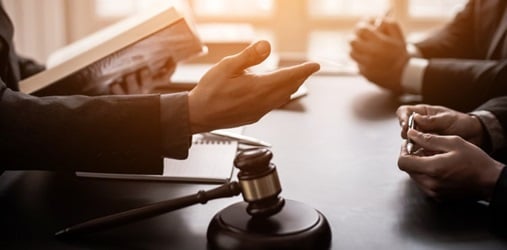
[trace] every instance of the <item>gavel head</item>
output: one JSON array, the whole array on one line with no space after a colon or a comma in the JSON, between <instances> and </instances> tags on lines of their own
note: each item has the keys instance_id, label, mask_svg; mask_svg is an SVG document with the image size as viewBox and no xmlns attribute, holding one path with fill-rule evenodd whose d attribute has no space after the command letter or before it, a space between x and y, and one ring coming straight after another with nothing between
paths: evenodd
<instances>
[{"instance_id":1,"label":"gavel head","mask_svg":"<svg viewBox=\"0 0 507 250\"><path fill-rule=\"evenodd\" d=\"M238 174L238 178L244 200L248 203L247 210L248 214L255 217L268 217L277 213L281 210L285 203L284 199L279 196L281 192L281 187L275 165L271 161L273 156L271 150L264 148L255 148L239 152L235 159L234 164L240 171Z\"/></svg>"}]
</instances>

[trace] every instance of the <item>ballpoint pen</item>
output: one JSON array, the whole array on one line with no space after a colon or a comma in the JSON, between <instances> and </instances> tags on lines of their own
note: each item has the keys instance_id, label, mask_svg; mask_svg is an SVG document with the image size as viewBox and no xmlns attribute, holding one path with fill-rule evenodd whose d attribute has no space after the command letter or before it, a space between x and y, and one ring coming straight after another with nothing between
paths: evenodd
<instances>
[{"instance_id":1,"label":"ballpoint pen","mask_svg":"<svg viewBox=\"0 0 507 250\"><path fill-rule=\"evenodd\" d=\"M252 137L230 132L218 130L215 130L210 132L210 134L214 135L228 138L234 140L236 140L240 143L253 146L270 147L272 145L268 143L258 139Z\"/></svg>"},{"instance_id":2,"label":"ballpoint pen","mask_svg":"<svg viewBox=\"0 0 507 250\"><path fill-rule=\"evenodd\" d=\"M373 25L377 28L379 28L381 26L382 22L385 18L390 17L392 12L392 9L388 9L383 15L379 16L376 17Z\"/></svg>"},{"instance_id":3,"label":"ballpoint pen","mask_svg":"<svg viewBox=\"0 0 507 250\"><path fill-rule=\"evenodd\" d=\"M408 129L414 129L415 127L415 123L414 118L415 112L412 112L408 119L408 127L407 131L408 133ZM407 143L406 148L408 153L411 154L413 153L413 149L414 145L411 139L407 137Z\"/></svg>"}]
</instances>

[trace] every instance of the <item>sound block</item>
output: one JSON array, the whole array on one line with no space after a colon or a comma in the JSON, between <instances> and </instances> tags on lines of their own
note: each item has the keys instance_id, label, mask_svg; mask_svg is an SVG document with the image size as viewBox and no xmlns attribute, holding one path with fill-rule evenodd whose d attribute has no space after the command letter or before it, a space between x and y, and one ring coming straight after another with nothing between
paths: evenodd
<instances>
[{"instance_id":1,"label":"sound block","mask_svg":"<svg viewBox=\"0 0 507 250\"><path fill-rule=\"evenodd\" d=\"M259 218L250 216L246 211L247 202L239 202L231 205L217 213L212 220L209 225L207 233L208 245L209 249L278 249L329 249L331 240L331 232L329 224L323 214L313 208L308 206L303 203L291 200L285 200L285 205L279 213L267 218Z\"/></svg>"}]
</instances>

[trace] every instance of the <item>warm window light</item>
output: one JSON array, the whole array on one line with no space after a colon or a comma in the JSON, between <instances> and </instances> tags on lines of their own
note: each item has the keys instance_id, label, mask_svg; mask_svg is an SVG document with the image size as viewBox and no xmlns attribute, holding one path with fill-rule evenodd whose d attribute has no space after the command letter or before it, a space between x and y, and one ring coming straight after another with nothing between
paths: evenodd
<instances>
[{"instance_id":1,"label":"warm window light","mask_svg":"<svg viewBox=\"0 0 507 250\"><path fill-rule=\"evenodd\" d=\"M409 15L413 17L428 17L437 18L446 17L450 17L454 16L457 12L463 8L467 1L468 0L410 0Z\"/></svg>"},{"instance_id":2,"label":"warm window light","mask_svg":"<svg viewBox=\"0 0 507 250\"><path fill-rule=\"evenodd\" d=\"M389 0L346 0L309 0L308 5L310 12L311 16L360 16L369 15L373 16L378 15L386 11L389 7Z\"/></svg>"},{"instance_id":3,"label":"warm window light","mask_svg":"<svg viewBox=\"0 0 507 250\"><path fill-rule=\"evenodd\" d=\"M273 0L245 0L241 1L235 0L192 0L193 4L194 10L197 15L208 16L219 16L223 15L236 16L241 16L245 15L250 16L266 16L270 14L273 9Z\"/></svg>"},{"instance_id":4,"label":"warm window light","mask_svg":"<svg viewBox=\"0 0 507 250\"><path fill-rule=\"evenodd\" d=\"M171 2L171 0L120 0L122 1L116 0L95 0L96 14L100 17L122 17L127 16L136 12L137 11L146 9L156 4L167 4L167 2Z\"/></svg>"}]
</instances>

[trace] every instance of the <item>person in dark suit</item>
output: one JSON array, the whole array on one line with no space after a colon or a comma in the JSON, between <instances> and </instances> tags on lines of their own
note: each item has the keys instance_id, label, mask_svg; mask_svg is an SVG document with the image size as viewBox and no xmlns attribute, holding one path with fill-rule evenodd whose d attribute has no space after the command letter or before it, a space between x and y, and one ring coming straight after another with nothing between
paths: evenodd
<instances>
[{"instance_id":1,"label":"person in dark suit","mask_svg":"<svg viewBox=\"0 0 507 250\"><path fill-rule=\"evenodd\" d=\"M462 113L445 107L426 105L402 106L396 111L402 128L402 137L410 139L416 145L416 149L411 155L407 151L407 141L404 141L398 161L399 168L408 173L411 178L424 193L430 197L440 200L468 199L489 201L493 229L500 234L507 235L507 174L506 161L497 161L490 155L507 147L507 96L491 99L470 113ZM413 112L417 113L414 114L416 129L407 129L407 116Z\"/></svg>"},{"instance_id":2,"label":"person in dark suit","mask_svg":"<svg viewBox=\"0 0 507 250\"><path fill-rule=\"evenodd\" d=\"M376 25L372 22L361 22L356 29L355 38L350 42L351 48L350 56L357 62L360 73L369 80L380 86L397 93L421 94L424 103L447 106L462 111L469 111L491 98L507 94L507 41L505 37L507 32L507 2L502 0L470 0L463 9L444 27L424 40L414 44L407 44L400 28L392 19L388 18Z\"/></svg>"},{"instance_id":3,"label":"person in dark suit","mask_svg":"<svg viewBox=\"0 0 507 250\"><path fill-rule=\"evenodd\" d=\"M292 93L313 73L320 69L317 63L306 63L261 75L249 73L246 69L263 61L270 53L270 46L268 42L262 41L253 44L238 54L226 57L205 74L197 86L192 91L173 94L129 95L106 95L109 93L98 93L94 96L79 92L66 96L55 96L45 93L48 96L35 96L19 93L18 81L44 69L40 65L18 56L13 45L13 27L2 5L0 12L0 170L59 170L74 171L78 170L107 172L156 174L162 172L163 157L183 159L187 157L192 134L217 129L237 126L255 122L268 112L288 102ZM153 80L148 77L141 82Z\"/></svg>"}]
</instances>

